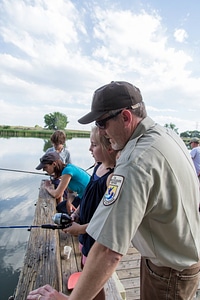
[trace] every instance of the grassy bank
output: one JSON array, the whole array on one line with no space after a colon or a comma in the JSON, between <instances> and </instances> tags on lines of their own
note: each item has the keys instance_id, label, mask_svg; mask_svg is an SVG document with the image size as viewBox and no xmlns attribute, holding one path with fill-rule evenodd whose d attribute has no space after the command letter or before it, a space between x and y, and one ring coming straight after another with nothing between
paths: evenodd
<instances>
[{"instance_id":1,"label":"grassy bank","mask_svg":"<svg viewBox=\"0 0 200 300\"><path fill-rule=\"evenodd\" d=\"M50 130L37 126L33 127L13 126L4 125L0 125L0 137L28 137L45 138L49 139L54 130ZM76 130L66 129L65 131L67 138L67 139L71 139L72 137L76 137L89 138L90 136L90 131L86 131ZM189 148L189 142L191 138L192 137L181 137L188 148Z\"/></svg>"},{"instance_id":2,"label":"grassy bank","mask_svg":"<svg viewBox=\"0 0 200 300\"><path fill-rule=\"evenodd\" d=\"M4 126L0 125L0 137L28 137L45 138L49 138L54 131L55 130L50 130L39 127L33 127L13 126ZM66 129L65 131L67 136L67 139L71 139L73 137L82 137L87 138L90 136L90 132L89 131L71 130Z\"/></svg>"}]
</instances>

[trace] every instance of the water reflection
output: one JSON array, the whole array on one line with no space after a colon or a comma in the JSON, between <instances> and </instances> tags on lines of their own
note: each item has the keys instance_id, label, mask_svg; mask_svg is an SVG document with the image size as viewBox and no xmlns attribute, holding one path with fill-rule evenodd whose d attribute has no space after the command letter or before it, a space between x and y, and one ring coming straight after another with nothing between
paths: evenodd
<instances>
[{"instance_id":1,"label":"water reflection","mask_svg":"<svg viewBox=\"0 0 200 300\"><path fill-rule=\"evenodd\" d=\"M19 225L31 225L33 220L35 209L35 204L38 198L38 192L41 180L50 178L44 174L38 175L0 170L0 180L1 184L0 197L0 226ZM0 229L0 274L1 300L7 300L13 293L18 280L20 269L22 266L27 243L30 233L25 229L12 229ZM8 139L0 138L1 143L0 162L0 169L3 168L14 170L35 171L35 167L38 165L39 159L44 153L44 145L46 141L38 138L12 138ZM88 151L89 145L89 139L75 138L67 142L73 163L85 169L93 164L93 159Z\"/></svg>"}]
</instances>

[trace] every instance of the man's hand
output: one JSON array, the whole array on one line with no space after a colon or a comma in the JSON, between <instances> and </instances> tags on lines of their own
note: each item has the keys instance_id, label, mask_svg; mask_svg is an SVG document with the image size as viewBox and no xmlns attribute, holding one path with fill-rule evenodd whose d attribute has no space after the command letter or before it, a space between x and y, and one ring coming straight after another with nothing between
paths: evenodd
<instances>
[{"instance_id":1,"label":"man's hand","mask_svg":"<svg viewBox=\"0 0 200 300\"><path fill-rule=\"evenodd\" d=\"M65 300L69 299L69 297L60 292L57 291L49 285L45 285L45 286L39 288L35 290L31 291L27 297L27 300Z\"/></svg>"}]
</instances>

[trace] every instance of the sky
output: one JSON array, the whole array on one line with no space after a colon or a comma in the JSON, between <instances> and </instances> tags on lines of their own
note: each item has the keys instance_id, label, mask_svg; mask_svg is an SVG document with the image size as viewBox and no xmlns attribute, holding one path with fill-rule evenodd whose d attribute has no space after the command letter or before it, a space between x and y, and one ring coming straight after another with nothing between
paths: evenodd
<instances>
[{"instance_id":1,"label":"sky","mask_svg":"<svg viewBox=\"0 0 200 300\"><path fill-rule=\"evenodd\" d=\"M68 117L68 129L89 130L93 124L85 125L79 124L77 120L90 111L93 93L98 88L114 80L128 81L140 89L146 106L148 115L159 124L163 125L173 123L180 133L189 130L200 130L200 37L199 33L200 23L200 0L194 0L146 0L142 1L136 0L90 0L0 0L0 125L23 126L39 126L44 127L44 115L59 111Z\"/></svg>"}]
</instances>

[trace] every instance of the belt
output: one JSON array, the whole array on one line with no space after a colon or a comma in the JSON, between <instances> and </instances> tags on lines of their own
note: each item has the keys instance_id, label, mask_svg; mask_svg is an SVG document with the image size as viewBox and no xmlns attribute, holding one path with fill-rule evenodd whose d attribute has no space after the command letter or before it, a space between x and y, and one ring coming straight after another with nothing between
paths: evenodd
<instances>
[{"instance_id":1,"label":"belt","mask_svg":"<svg viewBox=\"0 0 200 300\"><path fill-rule=\"evenodd\" d=\"M200 259L198 262L187 268L182 270L183 271L179 271L169 267L161 266L157 266L154 264L148 259L146 259L146 262L152 271L158 274L161 272L159 271L167 271L174 270L174 271L182 274L186 273L192 275L197 273L200 268Z\"/></svg>"}]
</instances>

